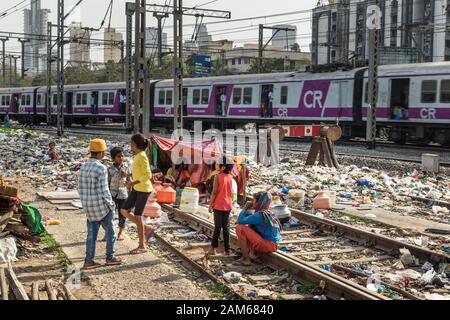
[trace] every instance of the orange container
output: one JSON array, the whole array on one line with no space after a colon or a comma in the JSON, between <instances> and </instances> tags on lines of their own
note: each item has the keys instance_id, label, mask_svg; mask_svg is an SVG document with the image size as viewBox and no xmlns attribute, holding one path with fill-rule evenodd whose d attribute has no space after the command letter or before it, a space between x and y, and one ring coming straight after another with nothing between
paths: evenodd
<instances>
[{"instance_id":1,"label":"orange container","mask_svg":"<svg viewBox=\"0 0 450 320\"><path fill-rule=\"evenodd\" d=\"M160 203L175 203L176 201L176 191L172 188L170 183L164 183L162 189L160 189L157 193L157 201Z\"/></svg>"},{"instance_id":2,"label":"orange container","mask_svg":"<svg viewBox=\"0 0 450 320\"><path fill-rule=\"evenodd\" d=\"M322 196L317 196L313 201L313 208L316 209L331 209L332 207L332 200L330 197Z\"/></svg>"},{"instance_id":3,"label":"orange container","mask_svg":"<svg viewBox=\"0 0 450 320\"><path fill-rule=\"evenodd\" d=\"M155 181L153 184L154 190L156 193L163 188L162 183L161 181Z\"/></svg>"},{"instance_id":4,"label":"orange container","mask_svg":"<svg viewBox=\"0 0 450 320\"><path fill-rule=\"evenodd\" d=\"M148 199L148 200L144 209L144 215L145 217L154 218L159 218L161 215L161 207L156 201L156 199Z\"/></svg>"}]
</instances>

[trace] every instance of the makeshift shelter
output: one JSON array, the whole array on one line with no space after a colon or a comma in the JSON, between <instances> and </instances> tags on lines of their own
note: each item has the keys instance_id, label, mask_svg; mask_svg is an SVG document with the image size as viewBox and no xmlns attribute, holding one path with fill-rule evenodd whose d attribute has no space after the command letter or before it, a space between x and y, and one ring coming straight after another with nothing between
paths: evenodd
<instances>
[{"instance_id":1,"label":"makeshift shelter","mask_svg":"<svg viewBox=\"0 0 450 320\"><path fill-rule=\"evenodd\" d=\"M234 163L233 175L236 179L238 186L238 191L241 196L245 193L245 185L249 177L248 171L246 168L246 158L243 156L231 156L225 153L218 142L214 140L207 140L198 142L186 141L178 141L161 137L156 135L152 135L152 144L151 153L152 165L159 168L164 175L173 164L187 164L191 182L193 187L206 182L210 173L210 165L215 162L218 163L225 157L233 159ZM178 163L173 163L173 158Z\"/></svg>"}]
</instances>

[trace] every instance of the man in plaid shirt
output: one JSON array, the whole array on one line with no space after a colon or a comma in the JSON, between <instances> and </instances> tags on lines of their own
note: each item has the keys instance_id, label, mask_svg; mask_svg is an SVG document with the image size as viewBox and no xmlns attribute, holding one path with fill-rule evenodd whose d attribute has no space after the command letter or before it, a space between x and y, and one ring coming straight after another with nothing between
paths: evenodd
<instances>
[{"instance_id":1,"label":"man in plaid shirt","mask_svg":"<svg viewBox=\"0 0 450 320\"><path fill-rule=\"evenodd\" d=\"M80 169L78 181L78 190L83 207L87 217L87 230L86 253L84 269L92 269L101 265L94 261L97 238L100 226L104 227L106 240L106 265L117 265L122 263L121 259L115 256L114 246L116 240L114 226L114 219L115 205L109 190L108 181L108 172L106 167L100 162L104 157L106 149L107 151L106 142L102 139L93 139L90 144L91 157Z\"/></svg>"}]
</instances>

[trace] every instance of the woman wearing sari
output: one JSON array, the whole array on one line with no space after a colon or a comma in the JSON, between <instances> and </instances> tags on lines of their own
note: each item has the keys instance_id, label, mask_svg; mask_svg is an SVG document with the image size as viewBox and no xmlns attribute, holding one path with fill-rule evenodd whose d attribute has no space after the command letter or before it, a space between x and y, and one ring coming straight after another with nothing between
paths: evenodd
<instances>
[{"instance_id":1,"label":"woman wearing sari","mask_svg":"<svg viewBox=\"0 0 450 320\"><path fill-rule=\"evenodd\" d=\"M253 202L248 202L241 212L237 221L236 232L241 250L242 254L242 258L236 262L238 264L247 266L252 264L252 260L256 260L258 253L269 253L277 251L280 240L280 236L281 226L279 221L275 215L270 210L272 202L272 197L270 193L266 192L261 192L254 195ZM254 209L254 213L249 215L248 212L249 209Z\"/></svg>"}]
</instances>

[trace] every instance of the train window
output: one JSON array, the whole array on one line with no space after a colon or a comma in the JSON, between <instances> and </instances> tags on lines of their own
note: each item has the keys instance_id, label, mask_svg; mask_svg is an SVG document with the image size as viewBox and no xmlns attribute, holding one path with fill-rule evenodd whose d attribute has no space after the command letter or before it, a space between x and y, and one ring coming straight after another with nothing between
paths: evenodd
<instances>
[{"instance_id":1,"label":"train window","mask_svg":"<svg viewBox=\"0 0 450 320\"><path fill-rule=\"evenodd\" d=\"M77 93L76 96L76 105L79 106L81 105L81 99L82 95L79 93Z\"/></svg>"},{"instance_id":2,"label":"train window","mask_svg":"<svg viewBox=\"0 0 450 320\"><path fill-rule=\"evenodd\" d=\"M25 105L26 102L25 95L22 95L21 98L21 104L22 106Z\"/></svg>"},{"instance_id":3,"label":"train window","mask_svg":"<svg viewBox=\"0 0 450 320\"><path fill-rule=\"evenodd\" d=\"M42 94L37 94L37 98L36 103L38 105L42 105Z\"/></svg>"},{"instance_id":4,"label":"train window","mask_svg":"<svg viewBox=\"0 0 450 320\"><path fill-rule=\"evenodd\" d=\"M450 80L442 80L441 82L440 101L442 103L449 103L450 101Z\"/></svg>"},{"instance_id":5,"label":"train window","mask_svg":"<svg viewBox=\"0 0 450 320\"><path fill-rule=\"evenodd\" d=\"M109 105L114 105L115 95L115 93L113 92L109 92L109 100L108 98Z\"/></svg>"},{"instance_id":6,"label":"train window","mask_svg":"<svg viewBox=\"0 0 450 320\"><path fill-rule=\"evenodd\" d=\"M164 105L165 103L165 90L160 90L159 93L158 100L158 104L160 105Z\"/></svg>"},{"instance_id":7,"label":"train window","mask_svg":"<svg viewBox=\"0 0 450 320\"><path fill-rule=\"evenodd\" d=\"M107 92L103 92L102 95L102 105L108 105L108 94Z\"/></svg>"},{"instance_id":8,"label":"train window","mask_svg":"<svg viewBox=\"0 0 450 320\"><path fill-rule=\"evenodd\" d=\"M199 105L200 103L200 91L199 89L195 89L194 91L193 89L193 99L192 104L195 105Z\"/></svg>"},{"instance_id":9,"label":"train window","mask_svg":"<svg viewBox=\"0 0 450 320\"><path fill-rule=\"evenodd\" d=\"M240 88L235 88L233 91L233 104L236 105L240 105L242 100L242 89Z\"/></svg>"},{"instance_id":10,"label":"train window","mask_svg":"<svg viewBox=\"0 0 450 320\"><path fill-rule=\"evenodd\" d=\"M252 103L252 95L253 89L249 87L245 88L244 87L244 92L243 96L244 96L243 100L243 104L246 105L251 105Z\"/></svg>"},{"instance_id":11,"label":"train window","mask_svg":"<svg viewBox=\"0 0 450 320\"><path fill-rule=\"evenodd\" d=\"M81 101L83 106L86 106L88 103L88 95L87 93L83 93L82 96L82 101Z\"/></svg>"},{"instance_id":12,"label":"train window","mask_svg":"<svg viewBox=\"0 0 450 320\"><path fill-rule=\"evenodd\" d=\"M2 96L1 104L2 106L6 106L9 105L9 100L7 104L7 100L8 96Z\"/></svg>"},{"instance_id":13,"label":"train window","mask_svg":"<svg viewBox=\"0 0 450 320\"><path fill-rule=\"evenodd\" d=\"M281 93L280 104L283 105L287 105L288 99L288 87L286 86L282 86L281 89Z\"/></svg>"},{"instance_id":14,"label":"train window","mask_svg":"<svg viewBox=\"0 0 450 320\"><path fill-rule=\"evenodd\" d=\"M437 81L435 80L425 80L423 81L422 82L422 89L421 102L424 103L435 103L436 101Z\"/></svg>"},{"instance_id":15,"label":"train window","mask_svg":"<svg viewBox=\"0 0 450 320\"><path fill-rule=\"evenodd\" d=\"M53 105L57 105L57 94L54 94L53 97Z\"/></svg>"},{"instance_id":16,"label":"train window","mask_svg":"<svg viewBox=\"0 0 450 320\"><path fill-rule=\"evenodd\" d=\"M166 93L166 99L165 104L168 105L172 105L173 103L173 98L172 100L173 92L172 90L167 90Z\"/></svg>"},{"instance_id":17,"label":"train window","mask_svg":"<svg viewBox=\"0 0 450 320\"><path fill-rule=\"evenodd\" d=\"M27 95L26 98L26 105L29 106L31 105L31 95Z\"/></svg>"},{"instance_id":18,"label":"train window","mask_svg":"<svg viewBox=\"0 0 450 320\"><path fill-rule=\"evenodd\" d=\"M201 100L201 104L203 105L207 105L209 102L209 89L203 89L202 91Z\"/></svg>"}]
</instances>

